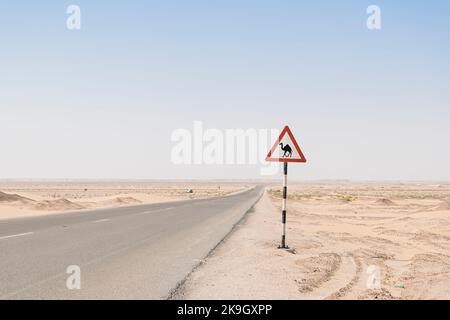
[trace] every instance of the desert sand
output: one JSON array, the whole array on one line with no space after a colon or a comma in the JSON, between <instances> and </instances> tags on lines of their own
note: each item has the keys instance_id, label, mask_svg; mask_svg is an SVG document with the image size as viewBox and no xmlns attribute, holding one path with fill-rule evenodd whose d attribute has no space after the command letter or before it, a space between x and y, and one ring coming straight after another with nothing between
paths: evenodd
<instances>
[{"instance_id":1,"label":"desert sand","mask_svg":"<svg viewBox=\"0 0 450 320\"><path fill-rule=\"evenodd\" d=\"M70 211L121 206L204 198L210 197L223 196L244 190L255 185L241 182L219 181L200 182L196 181L70 181L10 181L2 180L0 184L0 219L4 219L51 214Z\"/></svg>"},{"instance_id":2,"label":"desert sand","mask_svg":"<svg viewBox=\"0 0 450 320\"><path fill-rule=\"evenodd\" d=\"M289 189L287 220L287 242L289 250L277 249L281 236L280 187L268 187L262 199L235 230L191 274L175 293L174 298L187 299L450 299L450 183L313 183L291 185Z\"/></svg>"}]
</instances>

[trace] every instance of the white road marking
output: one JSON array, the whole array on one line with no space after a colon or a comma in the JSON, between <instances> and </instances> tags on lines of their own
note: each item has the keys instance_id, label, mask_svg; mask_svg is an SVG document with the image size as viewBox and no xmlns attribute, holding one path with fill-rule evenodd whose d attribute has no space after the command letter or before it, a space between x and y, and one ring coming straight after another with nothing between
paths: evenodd
<instances>
[{"instance_id":1,"label":"white road marking","mask_svg":"<svg viewBox=\"0 0 450 320\"><path fill-rule=\"evenodd\" d=\"M12 235L1 237L0 236L0 240L11 238L24 236L33 234L33 232L26 232L28 233L24 233Z\"/></svg>"},{"instance_id":2,"label":"white road marking","mask_svg":"<svg viewBox=\"0 0 450 320\"><path fill-rule=\"evenodd\" d=\"M96 223L109 221L111 219L102 219L98 220L92 221L92 223Z\"/></svg>"}]
</instances>

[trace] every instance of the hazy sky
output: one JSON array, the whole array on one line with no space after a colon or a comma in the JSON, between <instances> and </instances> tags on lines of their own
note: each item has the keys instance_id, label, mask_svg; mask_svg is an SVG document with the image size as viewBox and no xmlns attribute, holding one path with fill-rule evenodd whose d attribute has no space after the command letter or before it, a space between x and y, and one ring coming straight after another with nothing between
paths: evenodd
<instances>
[{"instance_id":1,"label":"hazy sky","mask_svg":"<svg viewBox=\"0 0 450 320\"><path fill-rule=\"evenodd\" d=\"M210 1L23 1L0 2L0 178L181 178L260 178L259 165L173 165L170 156L172 147L171 134L177 127L192 130L194 120L202 121L205 129L252 128L258 129L281 128L288 123L299 140L309 163L290 165L290 176L296 179L423 179L450 180L450 1L436 1L302 1L230 0ZM372 3L381 7L383 29L370 32L366 27L366 9ZM81 7L81 30L66 29L66 7L75 3Z\"/></svg>"}]
</instances>

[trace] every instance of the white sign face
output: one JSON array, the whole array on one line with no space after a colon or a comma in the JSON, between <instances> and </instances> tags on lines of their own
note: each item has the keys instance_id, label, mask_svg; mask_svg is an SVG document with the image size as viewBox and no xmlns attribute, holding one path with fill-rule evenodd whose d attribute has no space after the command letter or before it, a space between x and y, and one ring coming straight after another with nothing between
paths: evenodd
<instances>
[{"instance_id":1,"label":"white sign face","mask_svg":"<svg viewBox=\"0 0 450 320\"><path fill-rule=\"evenodd\" d=\"M306 159L303 154L297 142L288 126L285 126L278 139L273 146L266 157L266 161L283 162L306 162Z\"/></svg>"}]
</instances>

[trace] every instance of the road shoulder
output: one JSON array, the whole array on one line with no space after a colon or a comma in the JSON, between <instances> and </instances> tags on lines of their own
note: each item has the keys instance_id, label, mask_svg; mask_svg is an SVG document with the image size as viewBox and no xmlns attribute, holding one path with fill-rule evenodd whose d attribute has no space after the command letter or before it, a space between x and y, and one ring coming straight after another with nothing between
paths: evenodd
<instances>
[{"instance_id":1,"label":"road shoulder","mask_svg":"<svg viewBox=\"0 0 450 320\"><path fill-rule=\"evenodd\" d=\"M266 193L242 222L236 226L235 231L226 238L205 260L202 264L193 271L173 297L178 299L299 299L299 292L296 280L303 276L295 264L298 258L295 253L289 251L277 249L281 228L279 221L280 216Z\"/></svg>"}]
</instances>

